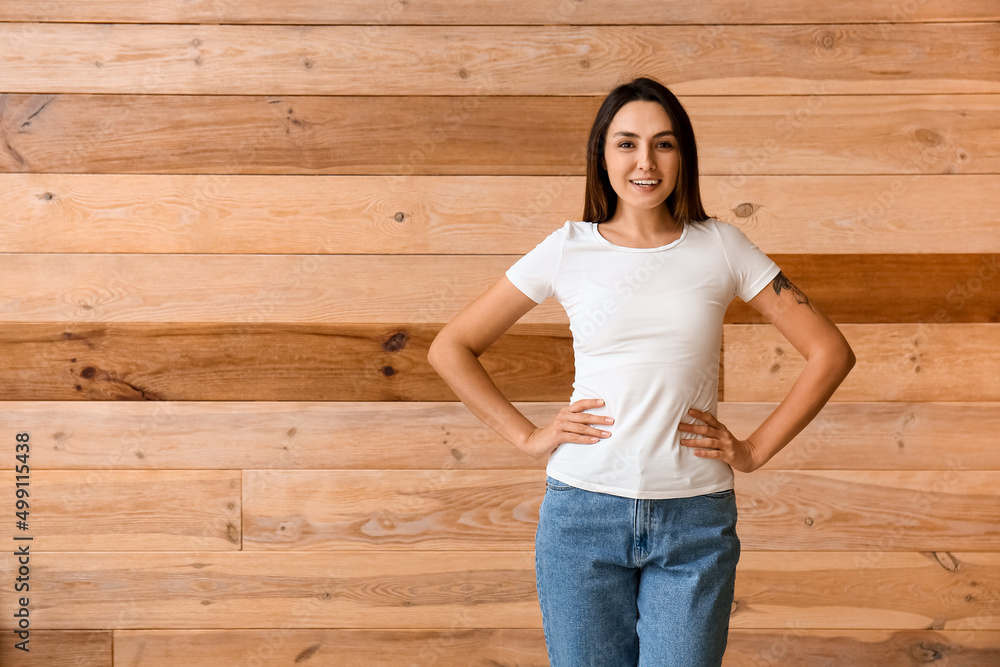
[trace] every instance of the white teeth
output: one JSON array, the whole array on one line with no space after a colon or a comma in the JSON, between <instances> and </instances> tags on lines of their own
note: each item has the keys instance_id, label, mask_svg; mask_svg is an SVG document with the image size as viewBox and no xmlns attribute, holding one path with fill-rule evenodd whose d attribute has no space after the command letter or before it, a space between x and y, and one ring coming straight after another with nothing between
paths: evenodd
<instances>
[{"instance_id":1,"label":"white teeth","mask_svg":"<svg viewBox=\"0 0 1000 667\"><path fill-rule=\"evenodd\" d=\"M646 181L642 181L634 180L630 182L632 182L638 185L653 185L659 182L658 180Z\"/></svg>"}]
</instances>

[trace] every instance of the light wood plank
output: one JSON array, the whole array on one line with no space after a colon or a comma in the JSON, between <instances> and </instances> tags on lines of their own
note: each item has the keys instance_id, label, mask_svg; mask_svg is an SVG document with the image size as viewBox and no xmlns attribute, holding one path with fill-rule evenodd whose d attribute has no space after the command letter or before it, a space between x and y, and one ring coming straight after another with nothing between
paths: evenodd
<instances>
[{"instance_id":1,"label":"light wood plank","mask_svg":"<svg viewBox=\"0 0 1000 667\"><path fill-rule=\"evenodd\" d=\"M102 469L72 471L32 469L30 475L30 530L34 538L31 544L31 551L81 551L130 550L136 551L239 550L242 546L241 470L157 470L129 471ZM0 471L0 480L7 488L14 489L14 471Z\"/></svg>"},{"instance_id":2,"label":"light wood plank","mask_svg":"<svg viewBox=\"0 0 1000 667\"><path fill-rule=\"evenodd\" d=\"M850 343L858 359L857 364L830 400L836 401L1000 401L1000 375L995 371L1000 365L1000 324L923 323L884 325L843 324L839 327ZM805 366L805 361L774 327L767 325L726 325L724 333L725 362L724 395L728 401L781 401Z\"/></svg>"},{"instance_id":3,"label":"light wood plank","mask_svg":"<svg viewBox=\"0 0 1000 667\"><path fill-rule=\"evenodd\" d=\"M0 367L0 400L170 400L425 401L458 400L426 360L428 348L441 326L420 324L396 328L378 325L122 324L74 325L17 323L0 326L0 356L7 360ZM482 362L501 390L513 401L567 401L572 391L574 365L568 328L560 325L516 324L482 356Z\"/></svg>"},{"instance_id":4,"label":"light wood plank","mask_svg":"<svg viewBox=\"0 0 1000 667\"><path fill-rule=\"evenodd\" d=\"M998 22L956 24L663 26L381 26L376 40L369 26L318 26L305 30L299 26L43 24L0 23L0 74L7 92L96 93L179 95L371 95L371 77L376 68L379 74L378 95L604 95L622 79L642 73L669 83L678 95L790 95L815 93L818 86L826 94L1000 93L1000 66L991 49L1000 38ZM137 44L142 44L142 58L132 57Z\"/></svg>"},{"instance_id":5,"label":"light wood plank","mask_svg":"<svg viewBox=\"0 0 1000 667\"><path fill-rule=\"evenodd\" d=\"M231 323L249 326L264 323L349 323L418 325L447 322L503 275L520 257L508 255L413 255L181 255L32 253L10 255L0 266L0 282L11 295L0 318L0 322L150 322ZM995 322L1000 294L1000 254L774 255L770 256L795 283L836 322L873 323L925 322L931 324L966 322ZM553 298L528 312L520 322L568 326L566 310ZM766 323L766 318L736 298L726 313L726 323Z\"/></svg>"},{"instance_id":6,"label":"light wood plank","mask_svg":"<svg viewBox=\"0 0 1000 667\"><path fill-rule=\"evenodd\" d=\"M31 603L34 629L80 628L81 620L90 627L122 629L238 629L273 628L276 617L287 628L411 629L539 628L541 623L534 583L533 552L409 552L393 553L301 552L291 561L287 553L248 552L106 553L39 553L32 558L33 589ZM1000 577L1000 553L951 553L779 552L743 552L737 576L733 629L770 628L881 629L998 630L1000 625L995 609ZM12 621L9 595L0 599L0 627L9 628ZM6 568L12 555L3 554L1 561Z\"/></svg>"},{"instance_id":7,"label":"light wood plank","mask_svg":"<svg viewBox=\"0 0 1000 667\"><path fill-rule=\"evenodd\" d=\"M196 469L491 470L536 470L545 468L545 461L528 457L480 422L459 402L402 402L6 401L0 414L0 432L29 432L32 439L31 462L33 469ZM1000 407L995 403L836 402L827 404L811 424L767 464L765 470L825 469L830 470L1000 470L1000 448L993 446L993 434L1000 430ZM776 403L720 403L718 416L737 436L746 437L775 409ZM553 419L563 403L515 402L515 406L537 425Z\"/></svg>"},{"instance_id":8,"label":"light wood plank","mask_svg":"<svg viewBox=\"0 0 1000 667\"><path fill-rule=\"evenodd\" d=\"M740 518L738 530L744 548L756 550L856 550L871 553L911 550L937 551L966 550L983 551L1000 549L1000 528L995 519L1000 503L1000 473L951 469L931 471L844 470L834 471L779 471L760 470L750 474L737 473L735 483Z\"/></svg>"},{"instance_id":9,"label":"light wood plank","mask_svg":"<svg viewBox=\"0 0 1000 667\"><path fill-rule=\"evenodd\" d=\"M112 667L112 630L40 630L30 627L27 646L28 652L21 651L13 646L22 639L11 632L7 632L3 642L0 642L0 664L12 667L47 667L63 665L77 667Z\"/></svg>"},{"instance_id":10,"label":"light wood plank","mask_svg":"<svg viewBox=\"0 0 1000 667\"><path fill-rule=\"evenodd\" d=\"M78 0L72 3L41 3L36 0L6 0L0 8L0 21L90 21L108 23L209 23L370 24L373 40L383 26L398 24L596 24L702 24L753 23L903 22L1000 20L1000 11L992 0L935 0L887 5L856 0L827 4L792 2L748 3L732 0L675 0L667 4L656 0L638 0L624 4L610 0L567 3L562 0L514 0L510 2L463 3L450 0L432 0L382 5L359 0L340 0L334 4L323 0L289 0L277 6L262 0L243 0L237 5L215 0L186 0L181 7L171 0L148 0L139 6L127 0Z\"/></svg>"},{"instance_id":11,"label":"light wood plank","mask_svg":"<svg viewBox=\"0 0 1000 667\"><path fill-rule=\"evenodd\" d=\"M522 471L377 471L306 471L244 470L244 550L288 550L371 549L376 551L424 549L441 550L477 550L532 549L538 520L538 509L545 487L544 470Z\"/></svg>"},{"instance_id":12,"label":"light wood plank","mask_svg":"<svg viewBox=\"0 0 1000 667\"><path fill-rule=\"evenodd\" d=\"M0 174L0 253L293 253L384 254L524 254L565 220L577 220L582 213L583 176L414 176L410 177L90 174L11 174ZM702 194L709 214L739 225L765 253L917 253L1000 253L1000 226L993 224L993 192L1000 189L1000 175L922 175L893 176L708 176L702 179ZM942 233L942 219L947 219L948 233Z\"/></svg>"},{"instance_id":13,"label":"light wood plank","mask_svg":"<svg viewBox=\"0 0 1000 667\"><path fill-rule=\"evenodd\" d=\"M546 461L529 457L481 423L460 403L425 402L117 401L8 401L0 413L0 433L30 432L32 469L220 469L371 469L394 470L421 469L544 469ZM553 418L562 404L517 402L517 407L536 424Z\"/></svg>"},{"instance_id":14,"label":"light wood plank","mask_svg":"<svg viewBox=\"0 0 1000 667\"><path fill-rule=\"evenodd\" d=\"M244 548L248 550L296 550L365 549L376 551L423 549L446 550L465 548L473 550L532 549L544 487L543 471L255 471L244 472ZM1000 528L995 525L996 508L1000 506L1000 472L949 469L932 471L780 471L762 470L736 478L740 538L746 549L786 551L796 549L897 551L918 550L1000 550Z\"/></svg>"},{"instance_id":15,"label":"light wood plank","mask_svg":"<svg viewBox=\"0 0 1000 667\"><path fill-rule=\"evenodd\" d=\"M0 172L265 174L514 175L578 175L584 172L586 138L601 97L501 96L422 96L404 97L66 94L50 95L7 94L0 96L0 128L8 139L0 157ZM997 95L831 95L821 87L802 96L684 96L698 139L701 173L709 175L822 174L1000 174L1000 157L995 150L1000 134L994 123Z\"/></svg>"},{"instance_id":16,"label":"light wood plank","mask_svg":"<svg viewBox=\"0 0 1000 667\"><path fill-rule=\"evenodd\" d=\"M798 469L850 470L855 469L938 470L943 472L954 470L1000 470L1000 449L994 445L994 434L1000 431L1000 404L984 402L913 403L899 402L869 403L833 402L827 404L812 422L787 446L766 464L765 470ZM739 437L746 437L756 429L776 407L776 403L748 403L724 402L719 405L719 418Z\"/></svg>"}]
</instances>

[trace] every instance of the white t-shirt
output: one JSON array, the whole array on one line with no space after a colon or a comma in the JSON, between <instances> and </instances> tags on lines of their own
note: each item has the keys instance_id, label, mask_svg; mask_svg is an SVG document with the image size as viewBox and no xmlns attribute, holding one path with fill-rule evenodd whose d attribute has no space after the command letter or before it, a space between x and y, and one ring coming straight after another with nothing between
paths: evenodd
<instances>
[{"instance_id":1,"label":"white t-shirt","mask_svg":"<svg viewBox=\"0 0 1000 667\"><path fill-rule=\"evenodd\" d=\"M780 268L734 225L713 219L685 225L678 240L658 248L632 248L614 245L599 233L597 223L568 221L510 267L505 274L515 286L538 304L553 295L567 311L574 345L575 373L571 402L586 398L603 398L605 405L587 412L615 417L614 425L594 425L612 434L594 444L562 443L550 454L546 474L578 488L633 498L689 497L733 488L733 471L726 462L697 456L679 440L700 437L676 430L679 422L701 424L687 413L691 407L717 415L718 374L724 313L735 295L748 302L776 276Z\"/></svg>"}]
</instances>

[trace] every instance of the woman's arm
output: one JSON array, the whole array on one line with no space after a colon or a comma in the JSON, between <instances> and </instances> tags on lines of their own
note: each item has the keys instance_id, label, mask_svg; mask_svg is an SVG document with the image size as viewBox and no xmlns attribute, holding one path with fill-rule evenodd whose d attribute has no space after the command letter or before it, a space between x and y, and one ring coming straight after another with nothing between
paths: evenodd
<instances>
[{"instance_id":1,"label":"woman's arm","mask_svg":"<svg viewBox=\"0 0 1000 667\"><path fill-rule=\"evenodd\" d=\"M603 404L597 400L583 400L564 407L551 424L538 428L511 404L493 382L478 358L496 340L536 304L512 284L505 275L500 280L464 309L440 331L432 343L428 353L428 361L471 412L488 426L526 453L536 458L546 457L562 442L593 443L611 434L587 425L591 423L611 423L604 417L583 411Z\"/></svg>"},{"instance_id":2,"label":"woman's arm","mask_svg":"<svg viewBox=\"0 0 1000 667\"><path fill-rule=\"evenodd\" d=\"M704 422L708 426L681 424L679 430L706 436L709 440L681 440L682 444L693 448L695 455L722 459L741 472L750 472L762 466L787 444L815 417L847 375L856 362L855 354L841 332L817 306L780 271L770 285L749 301L750 305L767 317L806 360L806 366L783 400L769 417L745 440L738 440L712 414L691 410L690 415Z\"/></svg>"}]
</instances>

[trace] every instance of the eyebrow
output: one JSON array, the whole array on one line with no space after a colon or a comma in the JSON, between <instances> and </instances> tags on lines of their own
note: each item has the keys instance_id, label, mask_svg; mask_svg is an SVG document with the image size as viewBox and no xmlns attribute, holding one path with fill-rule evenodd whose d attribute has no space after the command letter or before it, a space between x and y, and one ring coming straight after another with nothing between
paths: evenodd
<instances>
[{"instance_id":1,"label":"eyebrow","mask_svg":"<svg viewBox=\"0 0 1000 667\"><path fill-rule=\"evenodd\" d=\"M639 138L639 135L633 132L625 131L618 131L612 137L622 136L635 138ZM655 138L668 135L675 136L675 133L672 131L661 131L661 132L654 134L652 138Z\"/></svg>"}]
</instances>

